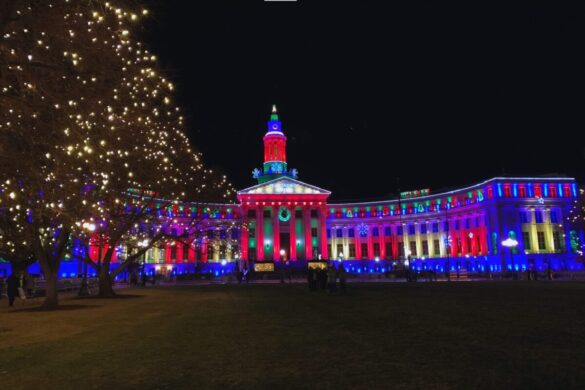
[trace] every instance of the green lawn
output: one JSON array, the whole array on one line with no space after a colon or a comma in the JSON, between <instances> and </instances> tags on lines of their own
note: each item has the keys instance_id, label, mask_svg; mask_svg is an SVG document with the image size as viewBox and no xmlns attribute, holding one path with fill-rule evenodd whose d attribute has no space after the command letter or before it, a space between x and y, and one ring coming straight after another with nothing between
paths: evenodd
<instances>
[{"instance_id":1,"label":"green lawn","mask_svg":"<svg viewBox=\"0 0 585 390\"><path fill-rule=\"evenodd\" d=\"M0 301L0 383L2 389L36 389L105 388L109 389L246 388L451 388L526 388L585 388L585 283L567 282L470 282L466 283L395 283L350 285L349 295L337 296L309 292L305 285L227 285L149 288L121 292L140 296L106 301L95 299L63 299L63 305L80 305L76 309L53 312L8 311L5 300Z\"/></svg>"}]
</instances>

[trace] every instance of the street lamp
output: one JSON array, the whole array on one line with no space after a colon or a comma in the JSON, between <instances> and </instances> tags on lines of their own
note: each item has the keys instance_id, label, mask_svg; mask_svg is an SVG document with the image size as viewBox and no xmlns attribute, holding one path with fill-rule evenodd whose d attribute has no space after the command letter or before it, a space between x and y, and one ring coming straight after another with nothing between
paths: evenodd
<instances>
[{"instance_id":1,"label":"street lamp","mask_svg":"<svg viewBox=\"0 0 585 390\"><path fill-rule=\"evenodd\" d=\"M501 242L502 245L508 248L509 248L510 252L511 261L513 274L514 275L514 279L517 279L513 255L514 248L518 246L518 241L512 238L508 237L507 239Z\"/></svg>"},{"instance_id":2,"label":"street lamp","mask_svg":"<svg viewBox=\"0 0 585 390\"><path fill-rule=\"evenodd\" d=\"M84 265L83 276L82 280L78 294L78 296L89 296L90 294L87 279L88 267L87 262L84 262ZM82 225L83 229L84 229L90 233L90 234L94 232L97 226L93 223L84 222ZM89 250L89 244L88 246L88 252Z\"/></svg>"},{"instance_id":3,"label":"street lamp","mask_svg":"<svg viewBox=\"0 0 585 390\"><path fill-rule=\"evenodd\" d=\"M280 263L281 273L280 271L281 277L281 283L285 283L284 279L285 273L285 265L284 261L286 253L285 249L280 249L280 252L279 250L281 265Z\"/></svg>"},{"instance_id":4,"label":"street lamp","mask_svg":"<svg viewBox=\"0 0 585 390\"><path fill-rule=\"evenodd\" d=\"M149 244L149 240L147 239L143 239L145 240L140 241L137 243L138 247L142 248L146 248ZM145 271L146 255L146 251L144 251L142 255L142 263L141 265L143 275Z\"/></svg>"}]
</instances>

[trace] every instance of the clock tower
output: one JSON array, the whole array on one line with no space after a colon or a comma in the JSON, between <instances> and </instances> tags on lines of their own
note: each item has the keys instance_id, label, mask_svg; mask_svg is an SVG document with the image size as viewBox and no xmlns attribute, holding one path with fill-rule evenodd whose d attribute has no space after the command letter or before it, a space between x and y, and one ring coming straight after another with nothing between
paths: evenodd
<instances>
[{"instance_id":1,"label":"clock tower","mask_svg":"<svg viewBox=\"0 0 585 390\"><path fill-rule=\"evenodd\" d=\"M270 119L267 123L267 131L263 138L264 146L264 161L262 170L254 169L253 174L254 178L260 183L262 183L282 176L286 176L296 178L297 174L297 169L288 170L286 152L286 141L287 139L282 130L282 123L279 119L276 105L273 105Z\"/></svg>"}]
</instances>

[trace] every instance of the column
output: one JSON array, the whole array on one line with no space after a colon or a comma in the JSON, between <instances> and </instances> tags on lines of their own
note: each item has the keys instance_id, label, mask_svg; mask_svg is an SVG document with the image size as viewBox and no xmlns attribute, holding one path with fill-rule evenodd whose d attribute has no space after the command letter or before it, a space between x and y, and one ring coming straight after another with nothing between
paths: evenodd
<instances>
[{"instance_id":1,"label":"column","mask_svg":"<svg viewBox=\"0 0 585 390\"><path fill-rule=\"evenodd\" d=\"M399 245L399 240L397 235L393 235L391 236L392 246L392 258L393 260L397 260L399 257L398 249Z\"/></svg>"},{"instance_id":2,"label":"column","mask_svg":"<svg viewBox=\"0 0 585 390\"><path fill-rule=\"evenodd\" d=\"M291 216L290 217L289 223L290 229L290 240L289 257L292 261L297 259L297 255L296 248L297 250L296 239L296 214L295 216L296 211L294 206L290 208L289 208Z\"/></svg>"},{"instance_id":3,"label":"column","mask_svg":"<svg viewBox=\"0 0 585 390\"><path fill-rule=\"evenodd\" d=\"M305 237L305 252L306 260L310 260L313 256L312 249L311 223L310 208L303 208L303 221Z\"/></svg>"},{"instance_id":4,"label":"column","mask_svg":"<svg viewBox=\"0 0 585 390\"><path fill-rule=\"evenodd\" d=\"M170 244L167 243L165 246L165 255L164 259L165 259L164 263L167 264L168 264L172 263L171 256L171 249Z\"/></svg>"},{"instance_id":5,"label":"column","mask_svg":"<svg viewBox=\"0 0 585 390\"><path fill-rule=\"evenodd\" d=\"M190 242L188 248L188 262L194 263L195 261L195 249L193 245L193 242Z\"/></svg>"},{"instance_id":6,"label":"column","mask_svg":"<svg viewBox=\"0 0 585 390\"><path fill-rule=\"evenodd\" d=\"M256 233L257 241L256 245L257 251L257 261L264 261L264 222L263 217L264 207L256 207Z\"/></svg>"},{"instance_id":7,"label":"column","mask_svg":"<svg viewBox=\"0 0 585 390\"><path fill-rule=\"evenodd\" d=\"M208 237L204 237L203 240L202 249L201 254L202 252L202 262L207 263L209 259L208 256L208 251L209 239Z\"/></svg>"},{"instance_id":8,"label":"column","mask_svg":"<svg viewBox=\"0 0 585 390\"><path fill-rule=\"evenodd\" d=\"M384 226L382 225L378 225L378 230L379 234L378 239L379 237L380 255L380 259L385 259L386 257L385 238L385 233Z\"/></svg>"},{"instance_id":9,"label":"column","mask_svg":"<svg viewBox=\"0 0 585 390\"><path fill-rule=\"evenodd\" d=\"M368 259L372 259L374 258L373 245L373 225L368 225L367 245L368 251Z\"/></svg>"},{"instance_id":10,"label":"column","mask_svg":"<svg viewBox=\"0 0 585 390\"><path fill-rule=\"evenodd\" d=\"M272 214L273 236L273 261L280 261L280 235L279 206L272 206Z\"/></svg>"},{"instance_id":11,"label":"column","mask_svg":"<svg viewBox=\"0 0 585 390\"><path fill-rule=\"evenodd\" d=\"M320 224L319 228L320 232L320 238L321 254L323 259L329 259L327 237L326 216L327 210L324 206L319 210Z\"/></svg>"},{"instance_id":12,"label":"column","mask_svg":"<svg viewBox=\"0 0 585 390\"><path fill-rule=\"evenodd\" d=\"M247 262L248 258L249 236L249 226L248 211L246 207L242 207L242 222L240 230L241 238L240 242L241 248L241 259Z\"/></svg>"},{"instance_id":13,"label":"column","mask_svg":"<svg viewBox=\"0 0 585 390\"><path fill-rule=\"evenodd\" d=\"M177 245L177 247L175 263L181 263L184 261L184 257L183 253L184 249L184 244L182 243L175 242L175 245Z\"/></svg>"},{"instance_id":14,"label":"column","mask_svg":"<svg viewBox=\"0 0 585 390\"><path fill-rule=\"evenodd\" d=\"M362 258L361 248L361 244L359 236L359 233L356 225L353 226L354 232L354 239L356 251L356 260L361 260Z\"/></svg>"}]
</instances>

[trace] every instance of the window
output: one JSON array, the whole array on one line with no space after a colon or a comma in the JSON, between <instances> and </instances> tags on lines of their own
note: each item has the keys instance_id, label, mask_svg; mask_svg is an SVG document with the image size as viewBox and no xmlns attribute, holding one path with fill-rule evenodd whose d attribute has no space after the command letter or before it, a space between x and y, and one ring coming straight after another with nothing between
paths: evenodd
<instances>
[{"instance_id":1,"label":"window","mask_svg":"<svg viewBox=\"0 0 585 390\"><path fill-rule=\"evenodd\" d=\"M386 237L392 236L391 235L391 227L387 226L386 228L385 226L384 233Z\"/></svg>"},{"instance_id":2,"label":"window","mask_svg":"<svg viewBox=\"0 0 585 390\"><path fill-rule=\"evenodd\" d=\"M414 235L415 233L415 226L413 225L408 225L408 234L410 235Z\"/></svg>"},{"instance_id":3,"label":"window","mask_svg":"<svg viewBox=\"0 0 585 390\"><path fill-rule=\"evenodd\" d=\"M356 256L356 251L355 244L349 244L349 257L351 258L355 258Z\"/></svg>"},{"instance_id":4,"label":"window","mask_svg":"<svg viewBox=\"0 0 585 390\"><path fill-rule=\"evenodd\" d=\"M188 262L189 258L190 245L183 245L183 260L184 262Z\"/></svg>"},{"instance_id":5,"label":"window","mask_svg":"<svg viewBox=\"0 0 585 390\"><path fill-rule=\"evenodd\" d=\"M255 238L255 229L254 227L250 227L249 230L249 238Z\"/></svg>"},{"instance_id":6,"label":"window","mask_svg":"<svg viewBox=\"0 0 585 390\"><path fill-rule=\"evenodd\" d=\"M460 222L461 221L457 220L455 222L455 230L459 230L460 228Z\"/></svg>"},{"instance_id":7,"label":"window","mask_svg":"<svg viewBox=\"0 0 585 390\"><path fill-rule=\"evenodd\" d=\"M311 219L312 218L317 218L318 216L317 210L312 209L310 212Z\"/></svg>"},{"instance_id":8,"label":"window","mask_svg":"<svg viewBox=\"0 0 585 390\"><path fill-rule=\"evenodd\" d=\"M544 232L537 232L538 242L539 250L546 250L546 248Z\"/></svg>"},{"instance_id":9,"label":"window","mask_svg":"<svg viewBox=\"0 0 585 390\"><path fill-rule=\"evenodd\" d=\"M391 258L392 256L392 244L390 242L386 242L385 245L385 252L386 258Z\"/></svg>"},{"instance_id":10,"label":"window","mask_svg":"<svg viewBox=\"0 0 585 390\"><path fill-rule=\"evenodd\" d=\"M551 210L550 213L550 222L554 224L557 224L558 222L558 216L556 211L555 210Z\"/></svg>"},{"instance_id":11,"label":"window","mask_svg":"<svg viewBox=\"0 0 585 390\"><path fill-rule=\"evenodd\" d=\"M373 245L374 257L379 257L380 255L380 247L379 243L374 243Z\"/></svg>"},{"instance_id":12,"label":"window","mask_svg":"<svg viewBox=\"0 0 585 390\"><path fill-rule=\"evenodd\" d=\"M522 235L523 243L525 251L528 250L528 251L531 250L531 245L529 232L522 232Z\"/></svg>"},{"instance_id":13,"label":"window","mask_svg":"<svg viewBox=\"0 0 585 390\"><path fill-rule=\"evenodd\" d=\"M318 228L315 227L311 228L311 235L312 237L316 237L318 236L317 229Z\"/></svg>"},{"instance_id":14,"label":"window","mask_svg":"<svg viewBox=\"0 0 585 390\"><path fill-rule=\"evenodd\" d=\"M331 244L328 244L327 247L328 253L331 255L329 256L333 256L332 252L332 248Z\"/></svg>"},{"instance_id":15,"label":"window","mask_svg":"<svg viewBox=\"0 0 585 390\"><path fill-rule=\"evenodd\" d=\"M256 261L257 259L257 254L255 246L254 248L249 248L248 251L248 257L250 261Z\"/></svg>"},{"instance_id":16,"label":"window","mask_svg":"<svg viewBox=\"0 0 585 390\"><path fill-rule=\"evenodd\" d=\"M449 223L448 221L444 221L443 225L443 229L444 231L448 231L449 229Z\"/></svg>"},{"instance_id":17,"label":"window","mask_svg":"<svg viewBox=\"0 0 585 390\"><path fill-rule=\"evenodd\" d=\"M524 223L529 223L528 214L528 212L524 211L520 211L520 219L521 223L526 224Z\"/></svg>"},{"instance_id":18,"label":"window","mask_svg":"<svg viewBox=\"0 0 585 390\"><path fill-rule=\"evenodd\" d=\"M434 233L438 233L439 231L439 224L436 222L432 224L432 232Z\"/></svg>"},{"instance_id":19,"label":"window","mask_svg":"<svg viewBox=\"0 0 585 390\"><path fill-rule=\"evenodd\" d=\"M543 215L542 210L535 210L535 222L538 224L543 223Z\"/></svg>"},{"instance_id":20,"label":"window","mask_svg":"<svg viewBox=\"0 0 585 390\"><path fill-rule=\"evenodd\" d=\"M177 258L177 245L175 244L171 246L171 254L170 256L172 260L176 260Z\"/></svg>"},{"instance_id":21,"label":"window","mask_svg":"<svg viewBox=\"0 0 585 390\"><path fill-rule=\"evenodd\" d=\"M467 218L465 221L465 227L466 229L470 229L471 222L470 218Z\"/></svg>"},{"instance_id":22,"label":"window","mask_svg":"<svg viewBox=\"0 0 585 390\"><path fill-rule=\"evenodd\" d=\"M326 232L327 238L331 238L331 229L327 229Z\"/></svg>"},{"instance_id":23,"label":"window","mask_svg":"<svg viewBox=\"0 0 585 390\"><path fill-rule=\"evenodd\" d=\"M399 258L403 258L405 255L404 247L404 243L403 242L399 242L398 245L398 256Z\"/></svg>"},{"instance_id":24,"label":"window","mask_svg":"<svg viewBox=\"0 0 585 390\"><path fill-rule=\"evenodd\" d=\"M560 232L558 231L553 231L553 240L554 248L555 252L560 252L562 249L562 245L561 241Z\"/></svg>"},{"instance_id":25,"label":"window","mask_svg":"<svg viewBox=\"0 0 585 390\"><path fill-rule=\"evenodd\" d=\"M420 233L422 234L426 234L427 232L427 227L426 223L424 223L420 225Z\"/></svg>"},{"instance_id":26,"label":"window","mask_svg":"<svg viewBox=\"0 0 585 390\"><path fill-rule=\"evenodd\" d=\"M248 210L248 218L256 218L256 210L252 209Z\"/></svg>"},{"instance_id":27,"label":"window","mask_svg":"<svg viewBox=\"0 0 585 390\"><path fill-rule=\"evenodd\" d=\"M433 247L435 256L440 256L440 246L438 238L433 241Z\"/></svg>"},{"instance_id":28,"label":"window","mask_svg":"<svg viewBox=\"0 0 585 390\"><path fill-rule=\"evenodd\" d=\"M429 255L429 251L428 242L427 240L423 240L422 242L422 246L423 256L427 256Z\"/></svg>"},{"instance_id":29,"label":"window","mask_svg":"<svg viewBox=\"0 0 585 390\"><path fill-rule=\"evenodd\" d=\"M265 209L263 212L263 218L270 218L271 216L271 211L269 209Z\"/></svg>"},{"instance_id":30,"label":"window","mask_svg":"<svg viewBox=\"0 0 585 390\"><path fill-rule=\"evenodd\" d=\"M362 243L361 246L361 252L362 258L368 258L368 248L366 243Z\"/></svg>"},{"instance_id":31,"label":"window","mask_svg":"<svg viewBox=\"0 0 585 390\"><path fill-rule=\"evenodd\" d=\"M398 236L399 235L403 235L403 227L401 226L397 226L396 231Z\"/></svg>"},{"instance_id":32,"label":"window","mask_svg":"<svg viewBox=\"0 0 585 390\"><path fill-rule=\"evenodd\" d=\"M372 233L373 237L378 237L379 235L379 229L378 227L374 227L372 230Z\"/></svg>"},{"instance_id":33,"label":"window","mask_svg":"<svg viewBox=\"0 0 585 390\"><path fill-rule=\"evenodd\" d=\"M343 230L341 228L337 228L339 229L336 229L336 237L338 238L342 238L343 236Z\"/></svg>"},{"instance_id":34,"label":"window","mask_svg":"<svg viewBox=\"0 0 585 390\"><path fill-rule=\"evenodd\" d=\"M348 229L348 237L352 238L355 237L355 230L353 228L349 228L351 229Z\"/></svg>"},{"instance_id":35,"label":"window","mask_svg":"<svg viewBox=\"0 0 585 390\"><path fill-rule=\"evenodd\" d=\"M475 218L475 227L479 227L480 225L480 218L479 216Z\"/></svg>"},{"instance_id":36,"label":"window","mask_svg":"<svg viewBox=\"0 0 585 390\"><path fill-rule=\"evenodd\" d=\"M337 244L337 248L336 246L337 254L336 252L337 258L343 257L341 256L344 256L343 251L343 245L341 244Z\"/></svg>"},{"instance_id":37,"label":"window","mask_svg":"<svg viewBox=\"0 0 585 390\"><path fill-rule=\"evenodd\" d=\"M413 256L417 256L416 243L416 241L410 241L409 245L410 247L410 255Z\"/></svg>"},{"instance_id":38,"label":"window","mask_svg":"<svg viewBox=\"0 0 585 390\"><path fill-rule=\"evenodd\" d=\"M295 219L302 219L303 215L302 210L295 210Z\"/></svg>"}]
</instances>

